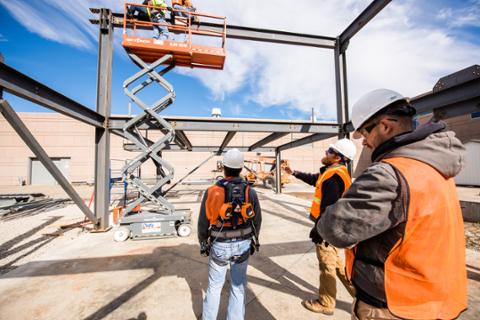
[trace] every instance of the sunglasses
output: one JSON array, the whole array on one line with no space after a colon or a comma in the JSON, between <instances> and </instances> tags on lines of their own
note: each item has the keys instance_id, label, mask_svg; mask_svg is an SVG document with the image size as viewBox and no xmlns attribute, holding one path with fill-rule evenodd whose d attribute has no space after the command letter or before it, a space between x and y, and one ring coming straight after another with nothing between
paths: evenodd
<instances>
[{"instance_id":1,"label":"sunglasses","mask_svg":"<svg viewBox=\"0 0 480 320\"><path fill-rule=\"evenodd\" d=\"M381 121L377 121L370 124L366 125L358 131L364 136L365 136L369 135L374 128L381 123L379 122ZM394 121L392 122L396 122L398 121L397 119L389 118L385 118L385 120Z\"/></svg>"}]
</instances>

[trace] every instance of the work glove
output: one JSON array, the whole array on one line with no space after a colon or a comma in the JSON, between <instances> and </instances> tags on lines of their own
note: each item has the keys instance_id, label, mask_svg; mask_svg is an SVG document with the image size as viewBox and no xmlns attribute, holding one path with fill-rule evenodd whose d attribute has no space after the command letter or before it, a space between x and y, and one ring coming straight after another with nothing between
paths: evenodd
<instances>
[{"instance_id":1,"label":"work glove","mask_svg":"<svg viewBox=\"0 0 480 320\"><path fill-rule=\"evenodd\" d=\"M250 245L250 255L252 255L256 252L260 252L259 251L260 244L258 243L253 239L252 238Z\"/></svg>"},{"instance_id":2,"label":"work glove","mask_svg":"<svg viewBox=\"0 0 480 320\"><path fill-rule=\"evenodd\" d=\"M321 236L318 232L315 224L314 226L311 230L309 236L311 238L312 242L316 244L320 244L323 242L323 238ZM328 243L325 243L326 246L328 246Z\"/></svg>"},{"instance_id":3,"label":"work glove","mask_svg":"<svg viewBox=\"0 0 480 320\"><path fill-rule=\"evenodd\" d=\"M210 244L208 242L204 241L200 243L200 254L205 257L208 257L210 253Z\"/></svg>"}]
</instances>

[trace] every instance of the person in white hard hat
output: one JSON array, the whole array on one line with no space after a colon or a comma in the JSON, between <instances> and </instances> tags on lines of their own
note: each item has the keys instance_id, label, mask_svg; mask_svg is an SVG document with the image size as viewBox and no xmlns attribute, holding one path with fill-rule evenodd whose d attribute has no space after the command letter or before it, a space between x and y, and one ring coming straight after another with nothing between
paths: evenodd
<instances>
[{"instance_id":1,"label":"person in white hard hat","mask_svg":"<svg viewBox=\"0 0 480 320\"><path fill-rule=\"evenodd\" d=\"M326 207L338 201L349 187L351 183L351 179L346 164L355 158L356 148L353 142L348 139L341 139L334 144L330 145L321 161L324 166L321 167L318 173L310 174L297 171L293 171L290 167L285 168L286 172L291 174L297 178L315 187L315 192L310 211L310 220L316 222ZM352 296L354 295L353 285L347 280L345 273L345 267L343 262L338 255L338 249L322 240L318 234L314 225L310 233L310 237L316 245L316 254L319 262L320 278L319 294L318 299L308 300L302 301L302 305L306 308L311 311L328 315L332 315L335 309L337 288L336 285L336 276L340 279Z\"/></svg>"},{"instance_id":2,"label":"person in white hard hat","mask_svg":"<svg viewBox=\"0 0 480 320\"><path fill-rule=\"evenodd\" d=\"M226 152L223 159L224 173L225 178L208 188L204 195L201 205L198 222L198 239L200 243L200 253L204 256L209 256L208 285L203 304L202 320L213 320L217 318L222 288L225 280L226 271L230 265L231 284L227 315L227 319L244 319L247 281L246 273L250 254L254 254L259 248L258 238L262 221L261 210L257 195L254 189L250 187L246 181L239 176L244 166L244 156L238 149L233 149Z\"/></svg>"},{"instance_id":3,"label":"person in white hard hat","mask_svg":"<svg viewBox=\"0 0 480 320\"><path fill-rule=\"evenodd\" d=\"M363 145L372 150L372 164L357 178L340 200L325 209L316 225L320 237L339 248L346 248L346 274L355 286L356 298L352 307L352 319L455 319L467 306L464 229L461 210L453 179L463 168L465 148L452 131L447 131L445 123L432 121L414 129L412 124L415 111L407 98L392 90L379 89L366 94L353 106L351 119L355 130L354 136L363 138Z\"/></svg>"}]
</instances>

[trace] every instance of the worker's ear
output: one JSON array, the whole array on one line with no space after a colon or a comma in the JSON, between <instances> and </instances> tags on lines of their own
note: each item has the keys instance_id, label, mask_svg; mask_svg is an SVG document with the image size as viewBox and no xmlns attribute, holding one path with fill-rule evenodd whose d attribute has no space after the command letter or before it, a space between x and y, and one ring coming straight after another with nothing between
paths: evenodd
<instances>
[{"instance_id":1,"label":"worker's ear","mask_svg":"<svg viewBox=\"0 0 480 320\"><path fill-rule=\"evenodd\" d=\"M388 118L384 118L380 120L378 126L379 126L379 130L384 134L387 135L391 134L394 130L394 127L395 123L389 120L392 120Z\"/></svg>"}]
</instances>

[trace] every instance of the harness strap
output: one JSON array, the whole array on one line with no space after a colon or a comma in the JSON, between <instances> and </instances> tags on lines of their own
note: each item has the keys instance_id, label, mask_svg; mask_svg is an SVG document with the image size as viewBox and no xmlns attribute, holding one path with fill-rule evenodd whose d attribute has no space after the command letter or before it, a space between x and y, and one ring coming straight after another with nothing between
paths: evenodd
<instances>
[{"instance_id":1,"label":"harness strap","mask_svg":"<svg viewBox=\"0 0 480 320\"><path fill-rule=\"evenodd\" d=\"M248 235L252 234L253 229L250 225L249 227L241 229L231 230L227 230L221 231L211 230L211 236L217 238L239 238Z\"/></svg>"}]
</instances>

